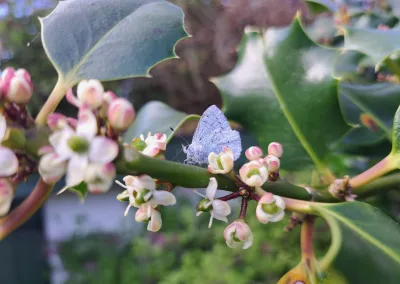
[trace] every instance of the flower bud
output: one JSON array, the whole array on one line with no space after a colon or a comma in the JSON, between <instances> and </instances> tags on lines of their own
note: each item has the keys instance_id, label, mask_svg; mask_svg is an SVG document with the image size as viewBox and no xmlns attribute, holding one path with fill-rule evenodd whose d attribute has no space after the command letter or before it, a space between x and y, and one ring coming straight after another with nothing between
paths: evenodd
<instances>
[{"instance_id":1,"label":"flower bud","mask_svg":"<svg viewBox=\"0 0 400 284\"><path fill-rule=\"evenodd\" d=\"M113 100L117 99L117 98L116 94L111 91L106 91L108 92L103 93L102 100L102 104L99 110L99 116L103 118L105 118L107 117L107 113L109 106Z\"/></svg>"},{"instance_id":2,"label":"flower bud","mask_svg":"<svg viewBox=\"0 0 400 284\"><path fill-rule=\"evenodd\" d=\"M240 219L238 219L226 227L224 231L224 237L228 246L231 248L241 247L239 248L247 249L252 246L253 239L253 235L251 230L250 228L244 220Z\"/></svg>"},{"instance_id":3,"label":"flower bud","mask_svg":"<svg viewBox=\"0 0 400 284\"><path fill-rule=\"evenodd\" d=\"M14 195L14 190L10 181L4 178L1 178L0 181L0 216L2 216L6 215L9 211Z\"/></svg>"},{"instance_id":4,"label":"flower bud","mask_svg":"<svg viewBox=\"0 0 400 284\"><path fill-rule=\"evenodd\" d=\"M77 94L78 100L82 103L87 105L91 108L94 109L98 108L102 105L104 89L103 86L100 81L93 79L91 80L82 80L78 85L77 90Z\"/></svg>"},{"instance_id":5,"label":"flower bud","mask_svg":"<svg viewBox=\"0 0 400 284\"><path fill-rule=\"evenodd\" d=\"M229 172L233 169L234 163L234 158L233 153L229 148L225 146L222 152L218 154L211 152L208 157L209 164L208 166L208 170L210 173L219 174L225 174Z\"/></svg>"},{"instance_id":6,"label":"flower bud","mask_svg":"<svg viewBox=\"0 0 400 284\"><path fill-rule=\"evenodd\" d=\"M53 131L59 130L63 128L64 126L68 124L68 120L67 117L62 114L58 113L53 113L48 116L47 123L50 129Z\"/></svg>"},{"instance_id":7,"label":"flower bud","mask_svg":"<svg viewBox=\"0 0 400 284\"><path fill-rule=\"evenodd\" d=\"M146 144L149 146L154 146L163 151L167 150L166 149L167 142L167 138L166 134L162 133L156 133L153 135L149 132L148 136L145 140Z\"/></svg>"},{"instance_id":8,"label":"flower bud","mask_svg":"<svg viewBox=\"0 0 400 284\"><path fill-rule=\"evenodd\" d=\"M268 171L262 159L258 159L250 162L243 165L239 171L240 177L243 182L250 186L261 186L267 181L268 177Z\"/></svg>"},{"instance_id":9,"label":"flower bud","mask_svg":"<svg viewBox=\"0 0 400 284\"><path fill-rule=\"evenodd\" d=\"M133 122L135 117L135 112L133 107L131 103L125 99L121 98L116 98L118 99L113 100L109 106L107 113L108 120L112 128L113 128L119 131L126 131L130 126Z\"/></svg>"},{"instance_id":10,"label":"flower bud","mask_svg":"<svg viewBox=\"0 0 400 284\"><path fill-rule=\"evenodd\" d=\"M260 199L257 206L256 211L256 217L261 223L266 224L269 222L277 222L283 219L284 215L285 204L282 198L271 193L265 193Z\"/></svg>"},{"instance_id":11,"label":"flower bud","mask_svg":"<svg viewBox=\"0 0 400 284\"><path fill-rule=\"evenodd\" d=\"M280 159L273 155L269 155L264 158L264 159L268 169L268 172L276 172L280 167Z\"/></svg>"},{"instance_id":12,"label":"flower bud","mask_svg":"<svg viewBox=\"0 0 400 284\"><path fill-rule=\"evenodd\" d=\"M64 175L66 171L67 167L67 166L66 162L61 160L57 153L53 152L48 152L42 156L39 162L39 172L43 180L47 183L55 183L59 181Z\"/></svg>"},{"instance_id":13,"label":"flower bud","mask_svg":"<svg viewBox=\"0 0 400 284\"><path fill-rule=\"evenodd\" d=\"M116 169L113 163L106 164L90 164L86 170L85 174L85 178L84 178L88 185L89 192L96 194L105 193L110 189L116 175Z\"/></svg>"},{"instance_id":14,"label":"flower bud","mask_svg":"<svg viewBox=\"0 0 400 284\"><path fill-rule=\"evenodd\" d=\"M280 158L283 154L283 147L280 143L274 142L273 142L269 144L268 149L268 154Z\"/></svg>"},{"instance_id":15,"label":"flower bud","mask_svg":"<svg viewBox=\"0 0 400 284\"><path fill-rule=\"evenodd\" d=\"M245 155L247 159L251 161L254 160L261 158L263 155L262 149L256 146L252 146L245 151Z\"/></svg>"},{"instance_id":16,"label":"flower bud","mask_svg":"<svg viewBox=\"0 0 400 284\"><path fill-rule=\"evenodd\" d=\"M18 69L16 72L13 68L9 67L3 71L1 78L1 90L6 99L11 102L18 104L27 104L32 96L33 90L33 86L29 72L24 69Z\"/></svg>"}]
</instances>

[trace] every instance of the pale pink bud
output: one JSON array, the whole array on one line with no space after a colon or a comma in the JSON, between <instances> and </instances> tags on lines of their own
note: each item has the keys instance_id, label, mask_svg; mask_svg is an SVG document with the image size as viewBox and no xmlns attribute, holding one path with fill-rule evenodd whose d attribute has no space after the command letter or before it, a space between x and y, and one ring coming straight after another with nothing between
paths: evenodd
<instances>
[{"instance_id":1,"label":"pale pink bud","mask_svg":"<svg viewBox=\"0 0 400 284\"><path fill-rule=\"evenodd\" d=\"M279 158L282 156L283 152L283 147L280 143L276 142L273 142L269 144L268 149L268 154L271 155L275 156Z\"/></svg>"},{"instance_id":2,"label":"pale pink bud","mask_svg":"<svg viewBox=\"0 0 400 284\"><path fill-rule=\"evenodd\" d=\"M253 239L253 235L251 230L250 228L244 220L240 219L238 219L226 227L224 231L224 240L225 238L227 244L230 248L234 248L239 247L245 249L247 249L252 246Z\"/></svg>"},{"instance_id":3,"label":"pale pink bud","mask_svg":"<svg viewBox=\"0 0 400 284\"><path fill-rule=\"evenodd\" d=\"M263 155L262 149L256 146L253 146L249 148L245 151L246 158L251 161L254 160L261 158Z\"/></svg>"},{"instance_id":4,"label":"pale pink bud","mask_svg":"<svg viewBox=\"0 0 400 284\"><path fill-rule=\"evenodd\" d=\"M147 146L152 146L156 147L161 150L164 151L166 150L167 141L167 137L166 134L162 133L156 133L153 135L151 135L151 132L149 132L147 138L144 140Z\"/></svg>"},{"instance_id":5,"label":"pale pink bud","mask_svg":"<svg viewBox=\"0 0 400 284\"><path fill-rule=\"evenodd\" d=\"M1 90L3 94L8 101L13 102L17 104L27 104L32 96L33 90L33 86L29 72L24 69L18 69L16 72L13 68L9 67L3 71L1 78L2 83L1 86Z\"/></svg>"},{"instance_id":6,"label":"pale pink bud","mask_svg":"<svg viewBox=\"0 0 400 284\"><path fill-rule=\"evenodd\" d=\"M273 155L270 155L266 156L264 160L265 160L267 167L269 172L276 172L280 167L280 159Z\"/></svg>"},{"instance_id":7,"label":"pale pink bud","mask_svg":"<svg viewBox=\"0 0 400 284\"><path fill-rule=\"evenodd\" d=\"M0 146L0 176L2 177L6 177L14 175L17 171L19 166L19 162L17 157L14 152L10 149L3 146Z\"/></svg>"},{"instance_id":8,"label":"pale pink bud","mask_svg":"<svg viewBox=\"0 0 400 284\"><path fill-rule=\"evenodd\" d=\"M0 181L0 216L4 216L5 215L9 212L13 198L14 198L14 190L10 181L4 178L1 178Z\"/></svg>"},{"instance_id":9,"label":"pale pink bud","mask_svg":"<svg viewBox=\"0 0 400 284\"><path fill-rule=\"evenodd\" d=\"M68 122L67 117L62 114L58 113L53 113L48 116L47 123L49 127L52 131L60 130L61 129L66 125L68 124Z\"/></svg>"},{"instance_id":10,"label":"pale pink bud","mask_svg":"<svg viewBox=\"0 0 400 284\"><path fill-rule=\"evenodd\" d=\"M135 112L133 107L131 103L125 99L121 98L116 98L118 99L113 100L110 105L107 112L107 117L111 127L119 131L126 131L130 126L133 122L135 117Z\"/></svg>"},{"instance_id":11,"label":"pale pink bud","mask_svg":"<svg viewBox=\"0 0 400 284\"><path fill-rule=\"evenodd\" d=\"M265 193L260 199L257 206L256 211L256 217L261 223L266 224L269 222L277 222L283 219L285 214L284 209L285 211L285 204L284 200L280 197L272 194L273 193Z\"/></svg>"},{"instance_id":12,"label":"pale pink bud","mask_svg":"<svg viewBox=\"0 0 400 284\"><path fill-rule=\"evenodd\" d=\"M155 145L149 145L151 146L147 146L142 152L142 154L143 154L150 157L155 157L160 153L160 149Z\"/></svg>"},{"instance_id":13,"label":"pale pink bud","mask_svg":"<svg viewBox=\"0 0 400 284\"><path fill-rule=\"evenodd\" d=\"M102 105L99 110L99 115L100 117L105 118L107 115L107 113L109 106L113 100L117 99L117 98L116 94L111 91L106 91L108 92L103 93L102 100Z\"/></svg>"},{"instance_id":14,"label":"pale pink bud","mask_svg":"<svg viewBox=\"0 0 400 284\"><path fill-rule=\"evenodd\" d=\"M225 174L229 172L233 169L234 163L234 157L233 152L229 149L230 148L225 146L222 152L218 154L211 152L208 157L209 164L208 166L208 170L210 173L219 174Z\"/></svg>"},{"instance_id":15,"label":"pale pink bud","mask_svg":"<svg viewBox=\"0 0 400 284\"><path fill-rule=\"evenodd\" d=\"M258 159L250 162L243 165L239 171L240 177L243 182L250 186L261 186L267 181L268 177L268 171L262 159Z\"/></svg>"},{"instance_id":16,"label":"pale pink bud","mask_svg":"<svg viewBox=\"0 0 400 284\"><path fill-rule=\"evenodd\" d=\"M100 81L93 79L89 80L83 80L78 84L77 91L77 95L78 99L81 103L86 104L93 109L100 107L102 103L104 90L103 86Z\"/></svg>"},{"instance_id":17,"label":"pale pink bud","mask_svg":"<svg viewBox=\"0 0 400 284\"><path fill-rule=\"evenodd\" d=\"M39 172L43 180L47 183L56 183L65 175L67 167L67 163L61 159L59 155L55 152L50 152L50 148L46 148L46 150L41 148L40 152L48 152L42 156L39 162Z\"/></svg>"}]
</instances>

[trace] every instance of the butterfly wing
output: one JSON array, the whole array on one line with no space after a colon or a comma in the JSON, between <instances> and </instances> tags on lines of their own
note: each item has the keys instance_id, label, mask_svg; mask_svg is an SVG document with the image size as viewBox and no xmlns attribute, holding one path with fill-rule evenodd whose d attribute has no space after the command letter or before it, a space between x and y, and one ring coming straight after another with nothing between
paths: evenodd
<instances>
[{"instance_id":1,"label":"butterfly wing","mask_svg":"<svg viewBox=\"0 0 400 284\"><path fill-rule=\"evenodd\" d=\"M223 151L223 147L225 146L229 147L232 151L234 156L234 160L237 160L240 156L242 149L241 140L239 132L235 130L232 130L229 126L229 129L225 129L215 132L212 137L210 143L210 148L211 152L219 153Z\"/></svg>"}]
</instances>

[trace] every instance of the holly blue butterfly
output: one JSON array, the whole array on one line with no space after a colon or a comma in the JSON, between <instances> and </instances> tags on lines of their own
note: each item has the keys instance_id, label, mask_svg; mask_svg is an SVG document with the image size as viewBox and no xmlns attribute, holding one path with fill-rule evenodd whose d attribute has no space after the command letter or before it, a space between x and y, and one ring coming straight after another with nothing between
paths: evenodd
<instances>
[{"instance_id":1,"label":"holly blue butterfly","mask_svg":"<svg viewBox=\"0 0 400 284\"><path fill-rule=\"evenodd\" d=\"M216 106L212 105L205 111L201 117L193 137L192 143L188 146L184 147L183 151L187 154L186 162L190 164L208 164L208 156L210 152L218 153L223 152L223 147L226 146L232 150L234 156L234 160L238 159L241 153L242 149L240 136L238 131L232 130L226 118L220 109Z\"/></svg>"}]
</instances>

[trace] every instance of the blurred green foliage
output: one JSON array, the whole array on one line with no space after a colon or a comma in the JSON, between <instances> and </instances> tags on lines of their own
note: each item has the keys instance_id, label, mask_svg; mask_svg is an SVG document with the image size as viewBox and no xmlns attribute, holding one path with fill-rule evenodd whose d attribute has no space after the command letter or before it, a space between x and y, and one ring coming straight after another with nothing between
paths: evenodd
<instances>
[{"instance_id":1,"label":"blurred green foliage","mask_svg":"<svg viewBox=\"0 0 400 284\"><path fill-rule=\"evenodd\" d=\"M216 221L210 230L207 226L209 215L204 214L196 219L194 207L186 204L164 209L163 220L163 227L159 233L150 233L144 230L132 233L137 237L129 237L129 241L123 242L123 235L115 236L100 234L78 235L60 245L60 253L64 266L70 277L67 283L109 283L113 284L144 283L239 283L275 283L287 271L298 263L300 259L299 239L300 235L299 226L287 234L282 231L287 224L288 218L281 222L264 225L257 221L253 214L255 207L253 202L248 211L248 221L253 231L254 237L253 246L247 250L235 250L227 247L223 238L223 231L226 224ZM315 243L317 256L321 256L326 250L329 245L329 231L325 223L320 222L316 228ZM132 214L128 218L134 219Z\"/></svg>"}]
</instances>

